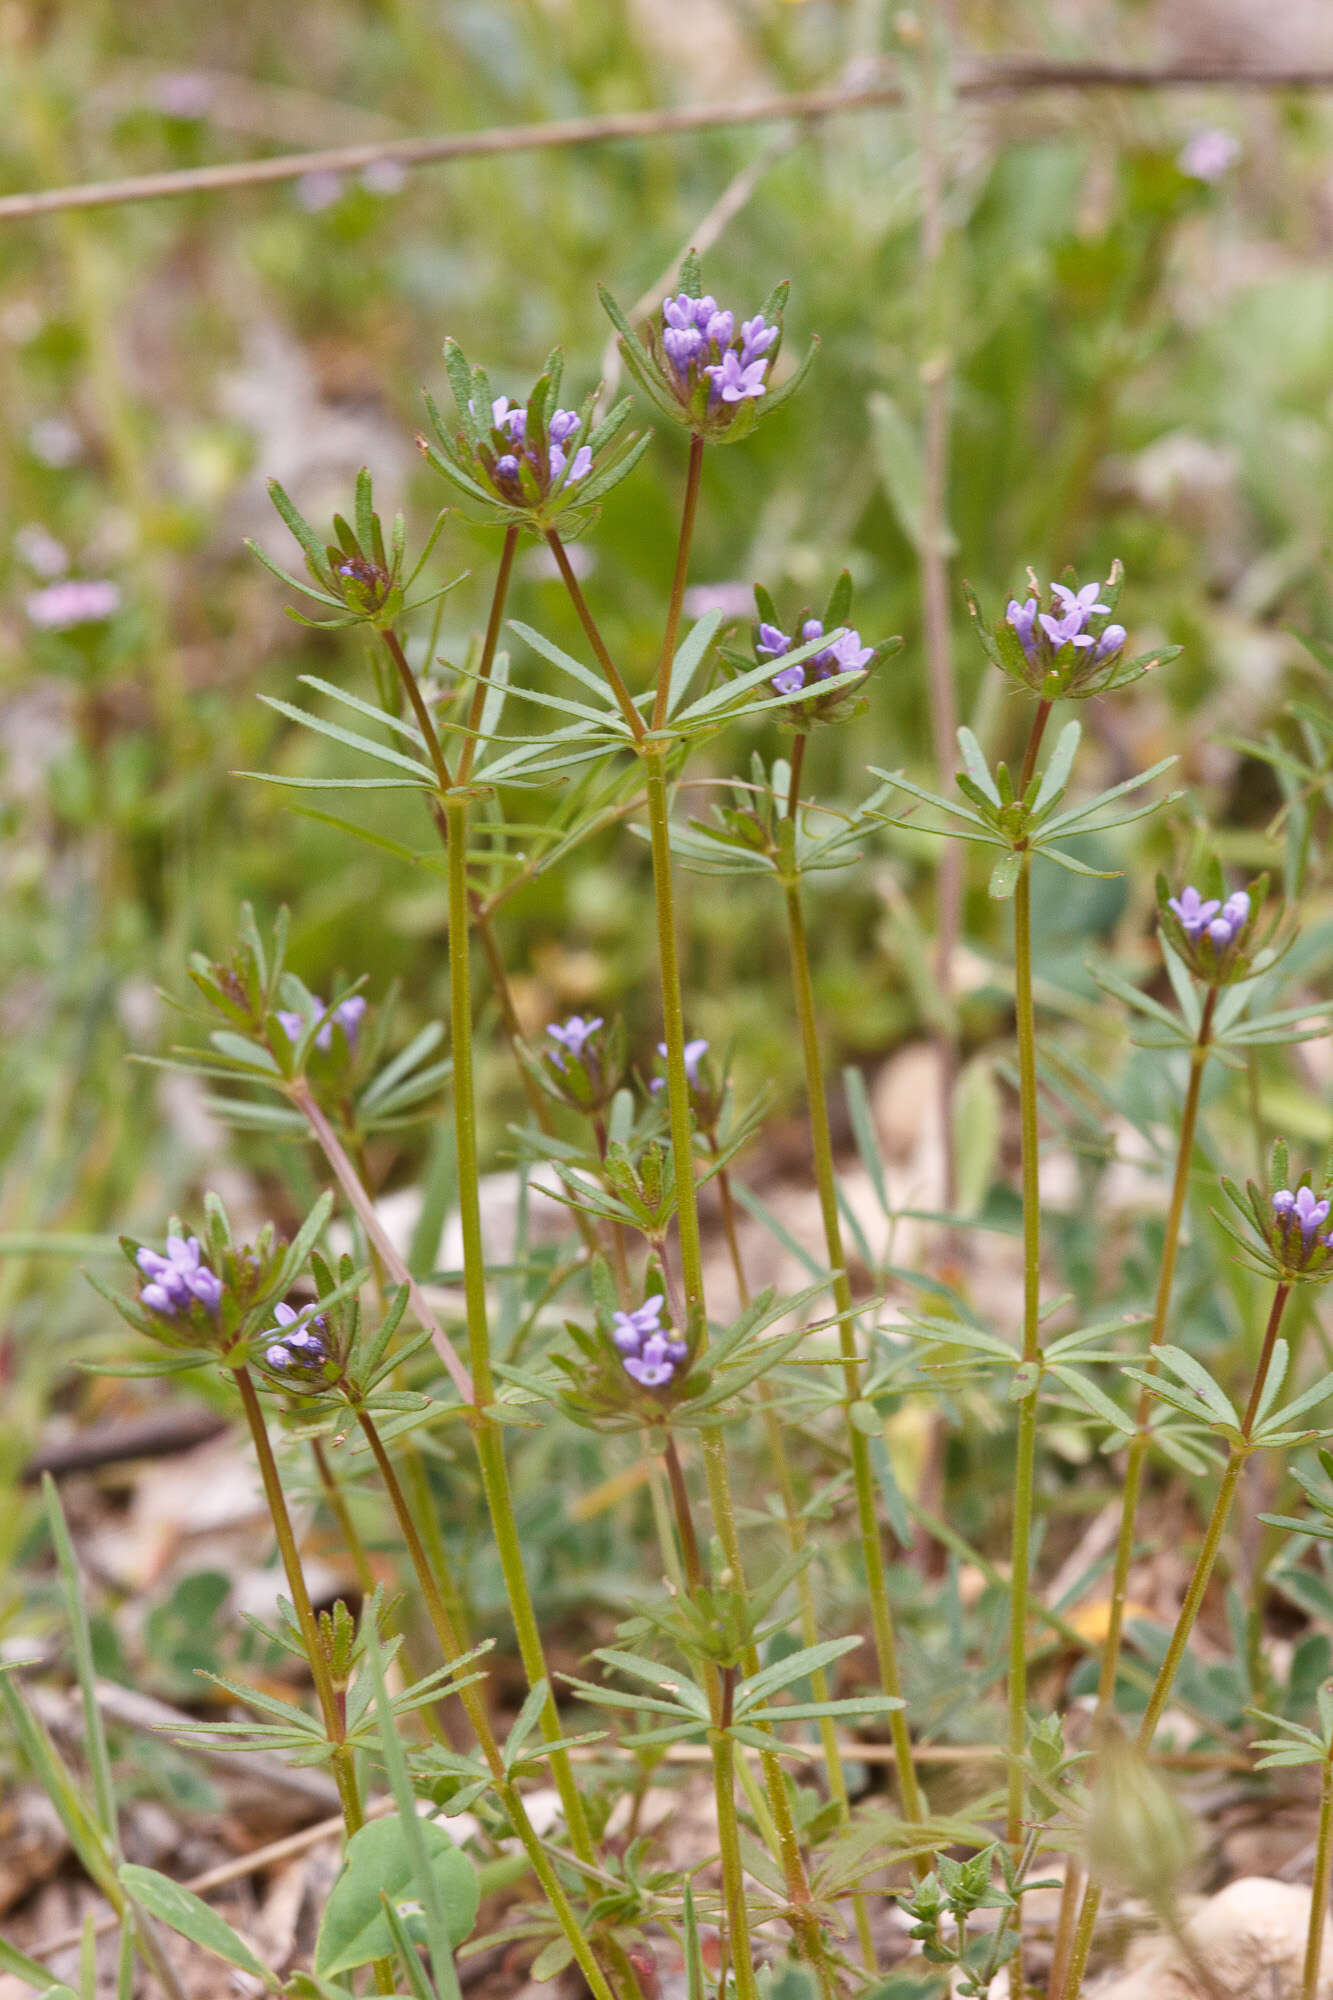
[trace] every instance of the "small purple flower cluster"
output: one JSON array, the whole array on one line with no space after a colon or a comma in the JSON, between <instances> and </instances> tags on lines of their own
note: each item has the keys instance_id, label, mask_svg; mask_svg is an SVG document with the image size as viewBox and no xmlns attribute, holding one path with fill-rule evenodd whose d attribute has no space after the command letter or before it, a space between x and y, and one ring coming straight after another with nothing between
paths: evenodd
<instances>
[{"instance_id":1,"label":"small purple flower cluster","mask_svg":"<svg viewBox=\"0 0 1333 2000\"><path fill-rule=\"evenodd\" d=\"M685 1042L683 1053L684 1066L688 1083L693 1088L697 1088L701 1081L699 1066L709 1047L708 1041L702 1037ZM655 1093L665 1088L666 1078L660 1077L651 1080L650 1089ZM665 1062L668 1054L667 1043L660 1042L656 1045L658 1056Z\"/></svg>"},{"instance_id":2,"label":"small purple flower cluster","mask_svg":"<svg viewBox=\"0 0 1333 2000\"><path fill-rule=\"evenodd\" d=\"M588 1041L604 1024L603 1017L591 1017L587 1019L576 1014L570 1016L564 1024L552 1023L547 1026L547 1034L565 1050L577 1060L582 1060L584 1047ZM562 1070L566 1067L564 1056L556 1049L548 1052L551 1061Z\"/></svg>"},{"instance_id":3,"label":"small purple flower cluster","mask_svg":"<svg viewBox=\"0 0 1333 2000\"><path fill-rule=\"evenodd\" d=\"M1008 603L1005 619L1017 634L1027 660L1034 665L1040 662L1043 636L1053 657L1069 644L1081 651L1092 648L1091 663L1098 666L1122 650L1128 633L1120 624L1107 625L1099 636L1085 630L1092 615L1109 613L1110 607L1098 601L1101 586L1095 582L1076 590L1055 582L1050 589L1059 606L1059 614L1040 611L1038 598L1030 595L1021 606L1015 598Z\"/></svg>"},{"instance_id":4,"label":"small purple flower cluster","mask_svg":"<svg viewBox=\"0 0 1333 2000\"><path fill-rule=\"evenodd\" d=\"M641 1306L630 1312L617 1311L614 1315L612 1338L623 1359L625 1370L640 1386L652 1389L663 1387L670 1383L678 1366L688 1358L688 1347L685 1342L671 1339L659 1326L665 1296L659 1293L650 1296Z\"/></svg>"},{"instance_id":5,"label":"small purple flower cluster","mask_svg":"<svg viewBox=\"0 0 1333 2000\"><path fill-rule=\"evenodd\" d=\"M200 1242L193 1236L185 1238L168 1236L165 1256L143 1246L136 1254L136 1264L147 1280L140 1291L140 1302L152 1311L169 1318L199 1302L210 1312L216 1313L224 1291L223 1283L202 1260Z\"/></svg>"},{"instance_id":6,"label":"small purple flower cluster","mask_svg":"<svg viewBox=\"0 0 1333 2000\"><path fill-rule=\"evenodd\" d=\"M1275 1245L1288 1269L1302 1269L1316 1251L1333 1246L1333 1235L1319 1236L1319 1230L1328 1220L1333 1203L1327 1196L1317 1199L1311 1186L1303 1185L1294 1191L1287 1189L1277 1190L1272 1197Z\"/></svg>"},{"instance_id":7,"label":"small purple flower cluster","mask_svg":"<svg viewBox=\"0 0 1333 2000\"><path fill-rule=\"evenodd\" d=\"M1168 906L1177 918L1191 943L1200 942L1205 936L1220 954L1229 949L1248 924L1251 913L1251 898L1245 891L1236 891L1223 901L1219 898L1204 900L1192 885L1183 889L1179 898L1169 897Z\"/></svg>"},{"instance_id":8,"label":"small purple flower cluster","mask_svg":"<svg viewBox=\"0 0 1333 2000\"><path fill-rule=\"evenodd\" d=\"M780 670L770 681L776 693L794 696L811 684L863 669L873 658L873 648L862 646L859 632L850 628L839 628L831 637L830 644L792 666ZM778 658L798 647L824 635L823 623L813 616L802 623L799 638L789 637L768 621L760 623L757 650L761 658Z\"/></svg>"},{"instance_id":9,"label":"small purple flower cluster","mask_svg":"<svg viewBox=\"0 0 1333 2000\"><path fill-rule=\"evenodd\" d=\"M355 994L335 1006L329 1019L323 1021L314 1038L316 1047L326 1052L332 1048L333 1028L335 1022L342 1027L350 1048L355 1048L360 1022L366 1011L367 1001L362 995ZM306 1026L305 1018L296 1010L278 1010L276 1017L290 1041L294 1043L299 1040ZM316 996L311 996L320 1015L324 1013L324 1003Z\"/></svg>"},{"instance_id":10,"label":"small purple flower cluster","mask_svg":"<svg viewBox=\"0 0 1333 2000\"><path fill-rule=\"evenodd\" d=\"M666 300L663 309L662 349L670 365L682 401L688 403L701 378L709 382L708 403L710 410L719 402L735 405L767 393L768 351L779 339L779 327L768 324L761 313L742 323L738 335L734 312L720 309L711 294L696 299L683 292Z\"/></svg>"},{"instance_id":11,"label":"small purple flower cluster","mask_svg":"<svg viewBox=\"0 0 1333 2000\"><path fill-rule=\"evenodd\" d=\"M592 468L592 451L586 443L578 449L570 463L564 446L579 428L581 419L574 411L555 409L547 426L548 446L546 467L541 466L526 436L527 410L522 406L512 405L507 397L498 397L492 404L492 420L496 432L510 445L495 459L493 476L497 486L508 499L523 499L520 478L521 460L526 462L543 491L563 476L566 486L584 479Z\"/></svg>"},{"instance_id":12,"label":"small purple flower cluster","mask_svg":"<svg viewBox=\"0 0 1333 2000\"><path fill-rule=\"evenodd\" d=\"M297 1311L285 1303L279 1303L274 1309L277 1325L268 1330L268 1336L281 1336L264 1349L264 1360L268 1367L278 1370L300 1369L309 1370L320 1368L329 1356L324 1337L325 1322L322 1316L318 1316L303 1327L294 1325L300 1317ZM296 1331L285 1331L294 1326Z\"/></svg>"}]
</instances>

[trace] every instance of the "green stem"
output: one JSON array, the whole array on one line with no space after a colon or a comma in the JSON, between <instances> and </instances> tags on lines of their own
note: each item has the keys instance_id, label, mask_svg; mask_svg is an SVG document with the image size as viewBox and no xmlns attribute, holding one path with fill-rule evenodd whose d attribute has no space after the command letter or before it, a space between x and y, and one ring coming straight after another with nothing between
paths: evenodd
<instances>
[{"instance_id":1,"label":"green stem","mask_svg":"<svg viewBox=\"0 0 1333 2000\"><path fill-rule=\"evenodd\" d=\"M1302 2000L1318 2000L1326 1918L1328 1909L1330 1866L1333 1861L1333 1750L1325 1758L1322 1768L1321 1796L1309 1922L1303 1972Z\"/></svg>"},{"instance_id":2,"label":"green stem","mask_svg":"<svg viewBox=\"0 0 1333 2000\"><path fill-rule=\"evenodd\" d=\"M730 1730L730 1701L736 1669L723 1671L723 1719L719 1727L708 1732L713 1758L713 1774L728 1935L737 2000L758 2000L758 1990L754 1976L734 1792L734 1743Z\"/></svg>"},{"instance_id":3,"label":"green stem","mask_svg":"<svg viewBox=\"0 0 1333 2000\"><path fill-rule=\"evenodd\" d=\"M311 1449L322 1493L326 1503L336 1519L363 1595L368 1598L373 1592L375 1585L365 1547L354 1521L345 1495L329 1463L322 1440L316 1438L311 1440Z\"/></svg>"},{"instance_id":4,"label":"green stem","mask_svg":"<svg viewBox=\"0 0 1333 2000\"><path fill-rule=\"evenodd\" d=\"M1209 1584L1245 1464L1253 1453L1250 1438L1264 1390L1291 1284L1280 1281L1276 1288L1250 1394L1237 1442L1233 1442L1191 1577L1172 1635L1149 1697L1136 1739L1139 1749L1147 1753L1169 1699ZM1086 1968L1101 1898L1100 1886L1090 1883L1083 1900L1065 1994L1059 2000L1077 2000Z\"/></svg>"},{"instance_id":5,"label":"green stem","mask_svg":"<svg viewBox=\"0 0 1333 2000\"><path fill-rule=\"evenodd\" d=\"M600 2000L613 2000L612 1990L588 1945L582 1929L526 1811L520 1793L509 1778L478 1684L474 1682L457 1691L500 1798L593 1994ZM452 1666L464 1651L402 1487L372 1419L364 1410L357 1410L358 1420L372 1453L404 1539L432 1626L446 1661Z\"/></svg>"},{"instance_id":6,"label":"green stem","mask_svg":"<svg viewBox=\"0 0 1333 2000\"><path fill-rule=\"evenodd\" d=\"M617 667L612 659L584 597L576 575L558 533L552 528L545 535L573 606L588 640L613 692L636 743L641 745L646 734L642 718Z\"/></svg>"},{"instance_id":7,"label":"green stem","mask_svg":"<svg viewBox=\"0 0 1333 2000\"><path fill-rule=\"evenodd\" d=\"M854 1310L842 1241L837 1198L837 1182L819 1042L809 956L798 882L785 884L788 937L804 1062L809 1120L816 1179L835 1304L839 1317L839 1337L844 1383L843 1414L851 1460L858 1521L882 1691L891 1698L902 1699L896 1640L886 1586L868 1437L852 1422L851 1412L860 1397L861 1379ZM902 1808L906 1818L917 1823L924 1817L924 1804L912 1757L911 1738L902 1708L891 1711L890 1724Z\"/></svg>"},{"instance_id":8,"label":"green stem","mask_svg":"<svg viewBox=\"0 0 1333 2000\"><path fill-rule=\"evenodd\" d=\"M687 476L675 565L660 657L651 726L656 733L666 727L671 674L688 571L703 463L704 439L696 433L691 436Z\"/></svg>"},{"instance_id":9,"label":"green stem","mask_svg":"<svg viewBox=\"0 0 1333 2000\"><path fill-rule=\"evenodd\" d=\"M416 719L433 766L440 792L448 793L452 782L432 716L399 639L391 627L381 629L381 636L393 662Z\"/></svg>"},{"instance_id":10,"label":"green stem","mask_svg":"<svg viewBox=\"0 0 1333 2000\"><path fill-rule=\"evenodd\" d=\"M788 1546L794 1556L806 1547L806 1533L773 1386L761 1377L757 1385L767 1445L782 1505ZM749 1306L751 1294L740 1248L734 1198L727 1169L719 1167L715 1176L721 1207L724 1232L742 1306ZM822 1716L818 1726L829 1792L838 1805L840 1822L847 1824L850 1819L850 1799L833 1717ZM796 1580L802 1645L808 1648L819 1643L819 1628L809 1563L800 1568ZM875 1950L865 1895L858 1891L853 1897L853 1910L863 1962L868 1970L875 1970ZM811 1672L812 1692L817 1703L828 1703L832 1693L825 1668ZM715 1157L718 1150L715 1136L709 1135Z\"/></svg>"},{"instance_id":11,"label":"green stem","mask_svg":"<svg viewBox=\"0 0 1333 2000\"><path fill-rule=\"evenodd\" d=\"M449 945L454 1113L469 1363L476 1401L467 1411L523 1666L530 1686L546 1679L548 1690L541 1723L548 1742L557 1742L562 1733L536 1615L526 1577L500 1427L486 1412L494 1397L485 1282L485 1253L479 1201L480 1164L477 1137L473 1062L466 842L468 802L455 792L445 799L449 896ZM592 1863L595 1850L568 1751L555 1749L551 1756L552 1771L562 1802L573 1848L580 1859Z\"/></svg>"},{"instance_id":12,"label":"green stem","mask_svg":"<svg viewBox=\"0 0 1333 2000\"><path fill-rule=\"evenodd\" d=\"M256 1454L266 1500L316 1692L326 1736L332 1748L332 1768L348 1839L362 1828L364 1817L351 1747L346 1742L344 1705L337 1692L304 1576L296 1540L262 1410L249 1369L243 1365L231 1371L238 1388ZM375 1986L380 1994L393 1994L396 1984L389 1960L374 1961Z\"/></svg>"},{"instance_id":13,"label":"green stem","mask_svg":"<svg viewBox=\"0 0 1333 2000\"><path fill-rule=\"evenodd\" d=\"M1156 1373L1157 1352L1166 1331L1180 1237L1189 1185L1203 1075L1208 1056L1218 988L1208 988L1190 1058L1190 1070L1182 1113L1179 1140L1146 1364L1147 1372ZM1138 1506L1150 1438L1151 1390L1144 1384L1138 1399L1134 1434L1128 1450L1108 1624L1099 1683L1097 1713L1103 1719L1113 1705Z\"/></svg>"},{"instance_id":14,"label":"green stem","mask_svg":"<svg viewBox=\"0 0 1333 2000\"><path fill-rule=\"evenodd\" d=\"M670 847L669 816L664 746L655 746L642 752L649 814L667 1074L668 1109L675 1176L680 1261L691 1335L707 1339L700 1232L695 1178L690 1093L684 1058L685 1036L681 993Z\"/></svg>"},{"instance_id":15,"label":"green stem","mask_svg":"<svg viewBox=\"0 0 1333 2000\"><path fill-rule=\"evenodd\" d=\"M1027 1627L1037 1450L1040 1347L1040 1261L1041 1235L1035 1014L1032 985L1031 916L1031 853L1022 853L1014 900L1016 1030L1019 1073L1021 1165L1024 1256L1023 1362L1034 1374L1019 1409L1011 1557L1007 1751L1008 1755L1006 1837L1016 1861L1022 1846L1025 1788L1023 1764L1027 1726ZM1050 705L1043 703L1035 716L1018 788L1020 798L1029 782ZM1013 1916L1020 1938L1013 1974L1015 1991L1022 1994L1021 1885Z\"/></svg>"},{"instance_id":16,"label":"green stem","mask_svg":"<svg viewBox=\"0 0 1333 2000\"><path fill-rule=\"evenodd\" d=\"M467 732L461 752L456 783L461 786L469 782L478 745L478 733L495 655L519 537L519 527L511 525L506 531L492 596L491 608L475 685L466 722Z\"/></svg>"}]
</instances>

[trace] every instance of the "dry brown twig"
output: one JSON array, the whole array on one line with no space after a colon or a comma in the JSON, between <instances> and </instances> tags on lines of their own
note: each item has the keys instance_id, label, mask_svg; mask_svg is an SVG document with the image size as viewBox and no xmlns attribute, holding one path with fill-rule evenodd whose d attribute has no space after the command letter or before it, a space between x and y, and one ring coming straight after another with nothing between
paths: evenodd
<instances>
[{"instance_id":1,"label":"dry brown twig","mask_svg":"<svg viewBox=\"0 0 1333 2000\"><path fill-rule=\"evenodd\" d=\"M904 86L894 77L857 87L841 86L739 102L691 106L357 144L264 159L135 176L0 197L0 221L25 219L64 210L96 207L290 180L315 172L354 172L383 160L412 168L457 159L658 138L699 131L794 120L807 123L852 113L900 107L905 101ZM1214 88L1237 90L1333 91L1333 68L1307 65L1251 69L1186 62L1151 65L1068 63L1012 58L960 64L954 79L955 95L964 100L995 100L1034 92Z\"/></svg>"}]
</instances>

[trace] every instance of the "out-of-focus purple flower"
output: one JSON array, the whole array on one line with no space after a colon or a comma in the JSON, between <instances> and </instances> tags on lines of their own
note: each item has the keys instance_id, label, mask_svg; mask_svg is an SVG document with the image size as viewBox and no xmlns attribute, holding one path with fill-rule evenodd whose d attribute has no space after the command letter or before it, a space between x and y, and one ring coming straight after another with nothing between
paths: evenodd
<instances>
[{"instance_id":1,"label":"out-of-focus purple flower","mask_svg":"<svg viewBox=\"0 0 1333 2000\"><path fill-rule=\"evenodd\" d=\"M582 1059L584 1046L591 1036L604 1025L603 1017L591 1017L587 1019L576 1014L571 1016L562 1024L552 1023L547 1026L547 1034L578 1061ZM549 1052L554 1063L562 1070L565 1066L564 1059L558 1050Z\"/></svg>"},{"instance_id":2,"label":"out-of-focus purple flower","mask_svg":"<svg viewBox=\"0 0 1333 2000\"><path fill-rule=\"evenodd\" d=\"M688 1082L691 1087L698 1087L700 1082L699 1065L709 1046L707 1039L699 1038L685 1042L683 1052L684 1065ZM667 1043L660 1041L657 1045L657 1054L665 1062L668 1055ZM653 1079L651 1087L655 1093L665 1087L665 1078Z\"/></svg>"},{"instance_id":3,"label":"out-of-focus purple flower","mask_svg":"<svg viewBox=\"0 0 1333 2000\"><path fill-rule=\"evenodd\" d=\"M136 1254L136 1265L148 1281L141 1289L140 1302L163 1316L173 1317L196 1301L215 1313L225 1290L221 1281L203 1260L198 1238L168 1236L165 1256L143 1246Z\"/></svg>"},{"instance_id":4,"label":"out-of-focus purple flower","mask_svg":"<svg viewBox=\"0 0 1333 2000\"><path fill-rule=\"evenodd\" d=\"M104 622L115 614L122 601L118 585L108 580L64 579L30 595L25 601L25 610L30 623L43 629L58 631L67 630L83 624Z\"/></svg>"},{"instance_id":5,"label":"out-of-focus purple flower","mask_svg":"<svg viewBox=\"0 0 1333 2000\"><path fill-rule=\"evenodd\" d=\"M14 549L17 556L36 575L48 580L60 576L69 568L70 557L67 549L41 523L29 523L19 527L14 536Z\"/></svg>"},{"instance_id":6,"label":"out-of-focus purple flower","mask_svg":"<svg viewBox=\"0 0 1333 2000\"><path fill-rule=\"evenodd\" d=\"M740 581L725 581L693 585L684 593L683 606L686 616L696 619L718 611L726 619L744 619L751 615L753 599L749 585Z\"/></svg>"},{"instance_id":7,"label":"out-of-focus purple flower","mask_svg":"<svg viewBox=\"0 0 1333 2000\"><path fill-rule=\"evenodd\" d=\"M665 1298L660 1293L652 1295L639 1307L630 1312L618 1311L613 1316L612 1339L621 1355L626 1372L643 1388L662 1388L671 1381L678 1366L687 1359L689 1349L685 1342L674 1340L659 1325Z\"/></svg>"},{"instance_id":8,"label":"out-of-focus purple flower","mask_svg":"<svg viewBox=\"0 0 1333 2000\"><path fill-rule=\"evenodd\" d=\"M360 180L364 190L379 197L391 197L401 192L407 181L407 170L401 162L391 157L369 162L361 171Z\"/></svg>"},{"instance_id":9,"label":"out-of-focus purple flower","mask_svg":"<svg viewBox=\"0 0 1333 2000\"><path fill-rule=\"evenodd\" d=\"M44 464L54 469L64 469L78 462L83 455L84 447L82 436L74 424L66 417L58 415L37 420L28 428L27 441L31 454Z\"/></svg>"},{"instance_id":10,"label":"out-of-focus purple flower","mask_svg":"<svg viewBox=\"0 0 1333 2000\"><path fill-rule=\"evenodd\" d=\"M311 214L323 212L338 202L343 192L342 176L330 169L316 169L299 177L296 183L296 199L303 210Z\"/></svg>"},{"instance_id":11,"label":"out-of-focus purple flower","mask_svg":"<svg viewBox=\"0 0 1333 2000\"><path fill-rule=\"evenodd\" d=\"M164 115L184 119L202 118L209 111L214 100L215 88L213 80L199 71L172 71L158 79L155 88L157 107Z\"/></svg>"},{"instance_id":12,"label":"out-of-focus purple flower","mask_svg":"<svg viewBox=\"0 0 1333 2000\"><path fill-rule=\"evenodd\" d=\"M1210 184L1219 181L1239 159L1243 150L1241 143L1233 134L1221 128L1201 128L1189 137L1177 155L1177 163L1181 171L1191 178Z\"/></svg>"},{"instance_id":13,"label":"out-of-focus purple flower","mask_svg":"<svg viewBox=\"0 0 1333 2000\"><path fill-rule=\"evenodd\" d=\"M366 1011L367 1002L364 996L355 993L335 1006L329 1019L323 1021L314 1038L316 1048L326 1052L332 1048L334 1023L341 1026L350 1048L355 1048L361 1021ZM297 1043L305 1029L305 1019L297 1010L281 1010L276 1011L276 1017L290 1041ZM325 1012L324 1002L313 994L311 998L319 1015Z\"/></svg>"},{"instance_id":14,"label":"out-of-focus purple flower","mask_svg":"<svg viewBox=\"0 0 1333 2000\"><path fill-rule=\"evenodd\" d=\"M326 1324L321 1314L302 1326L295 1325L301 1315L283 1301L274 1307L275 1325L264 1337L278 1336L264 1351L264 1358L268 1366L277 1370L301 1369L309 1370L320 1369L329 1356L325 1338Z\"/></svg>"}]
</instances>

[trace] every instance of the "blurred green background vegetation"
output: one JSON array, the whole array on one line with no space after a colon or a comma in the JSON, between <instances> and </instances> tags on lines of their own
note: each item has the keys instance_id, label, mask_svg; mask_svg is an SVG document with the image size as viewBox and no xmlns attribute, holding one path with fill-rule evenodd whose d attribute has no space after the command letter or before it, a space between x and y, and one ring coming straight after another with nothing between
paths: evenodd
<instances>
[{"instance_id":1,"label":"blurred green background vegetation","mask_svg":"<svg viewBox=\"0 0 1333 2000\"><path fill-rule=\"evenodd\" d=\"M181 993L186 950L226 951L241 901L293 910L293 966L317 990L369 970L372 996L403 980L403 1035L444 1009L443 886L293 810L294 795L234 775L241 770L335 771L347 761L259 703L310 670L367 689L363 644L289 625L280 588L242 549L247 533L287 560L262 484L276 474L315 521L348 502L357 466L371 464L381 508L404 505L418 542L445 495L413 450L422 381L442 393L441 339L452 333L501 390L520 395L558 341L574 401L613 364L595 283L629 302L659 281L737 176L763 169L704 263L711 290L746 310L787 275L793 352L817 331L823 347L807 392L744 447L709 455L694 584L766 584L790 614L851 568L864 637L905 635L856 722L816 739L809 787L832 801L862 794L868 762L932 773L918 563L922 363L943 354L953 369L949 510L959 707L997 750L1014 744L1021 704L984 680L958 583L1000 605L1025 572L1100 574L1123 559L1131 645L1185 644L1168 676L1083 716L1107 781L1178 748L1191 797L1120 849L1121 881L1047 885L1038 909L1043 978L1083 993L1089 952L1114 943L1141 963L1154 867L1186 859L1204 818L1238 867L1284 859L1265 829L1279 798L1270 771L1225 744L1273 725L1287 696L1325 685L1291 630L1333 637L1326 552L1333 492L1333 186L1322 98L1209 92L1044 92L939 109L946 247L933 283L922 270L920 118L910 105L797 128L750 128L278 184L0 226L0 389L4 405L0 963L0 1237L0 1327L20 1448L60 1352L103 1316L69 1258L25 1254L28 1241L145 1229L241 1167L285 1214L282 1175L307 1171L260 1136L218 1143L183 1081L129 1058L160 1053L178 1032L155 989ZM73 10L7 10L0 176L13 189L401 135L808 88L923 59L912 21L875 0L693 0L666 10L625 0L234 4L206 16L168 0L124 10L91 1ZM640 1047L657 1036L645 854L615 833L511 904L503 941L527 1021L623 1007ZM906 839L824 886L813 910L820 1001L834 1057L869 1063L924 1030L934 856ZM738 1075L793 1093L798 1069L773 902L698 880L687 894L689 1026L738 1050ZM642 679L657 647L682 474L681 437L661 434L586 543L586 588L616 652ZM1129 4L1075 10L965 0L950 24L955 52L1151 58L1172 47L1171 11ZM979 874L969 882L965 1035L970 1045L1007 1032L1005 991L986 972L1008 949ZM472 573L444 603L439 653L457 663L483 618L497 538L452 523L434 574ZM113 617L58 631L29 606L61 569L119 587ZM578 649L563 593L538 549L524 555L510 610ZM1239 141L1238 161L1210 185L1177 164L1191 133L1216 125ZM492 1159L521 1100L498 1043L483 1072ZM709 768L724 774L783 744L767 719L712 745ZM376 1161L391 1183L419 1176L430 1127ZM381 827L421 844L414 803L385 796Z\"/></svg>"}]
</instances>

